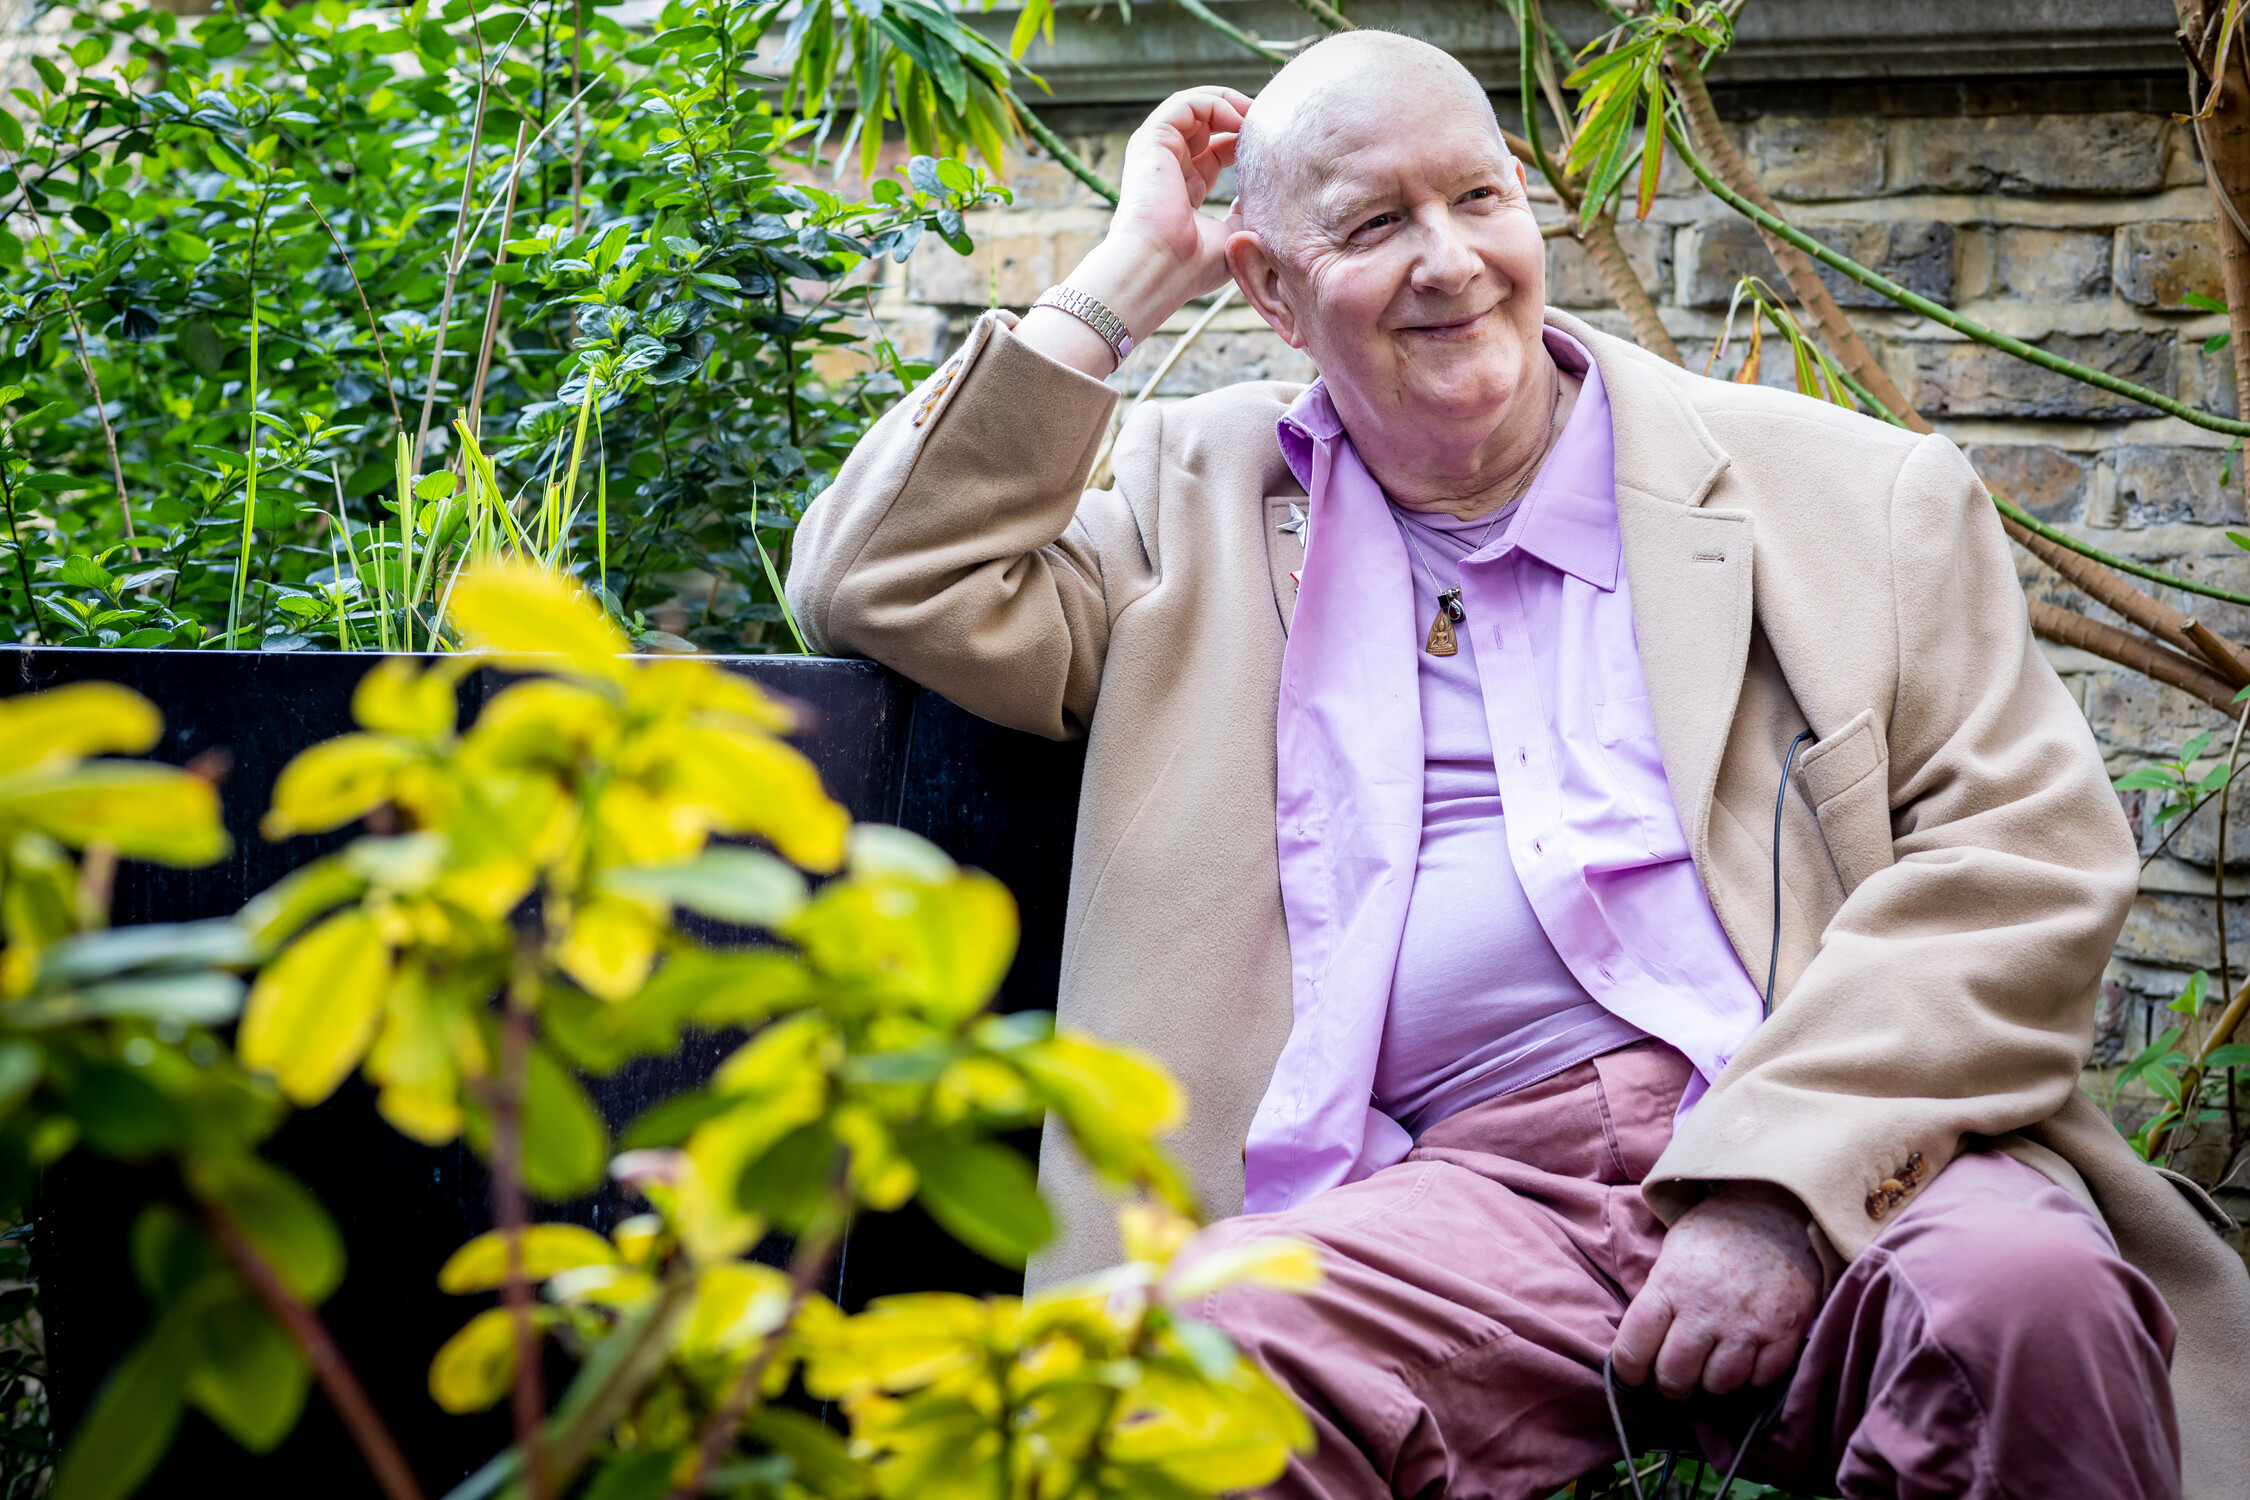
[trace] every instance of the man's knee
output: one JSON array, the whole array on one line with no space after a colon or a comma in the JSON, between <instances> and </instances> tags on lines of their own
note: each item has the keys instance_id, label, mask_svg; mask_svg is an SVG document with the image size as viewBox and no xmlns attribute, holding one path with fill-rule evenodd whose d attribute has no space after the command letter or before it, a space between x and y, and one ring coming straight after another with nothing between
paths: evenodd
<instances>
[{"instance_id":1,"label":"man's knee","mask_svg":"<svg viewBox=\"0 0 2250 1500\"><path fill-rule=\"evenodd\" d=\"M2107 1232L2087 1209L2034 1170L2008 1157L1965 1157L1939 1179L1953 1191L1933 1194L1924 1214L1900 1222L1888 1255L1920 1299L1938 1337L1962 1354L1981 1348L1998 1357L2023 1357L2036 1351L2154 1355L2159 1370L2169 1363L2175 1328L2170 1312L2149 1280L2120 1257Z\"/></svg>"}]
</instances>

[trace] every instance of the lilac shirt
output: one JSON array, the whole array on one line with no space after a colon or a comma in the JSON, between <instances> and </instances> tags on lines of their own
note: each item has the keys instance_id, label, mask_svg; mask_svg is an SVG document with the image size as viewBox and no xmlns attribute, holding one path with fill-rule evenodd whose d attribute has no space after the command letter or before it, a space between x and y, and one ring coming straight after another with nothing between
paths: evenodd
<instances>
[{"instance_id":1,"label":"lilac shirt","mask_svg":"<svg viewBox=\"0 0 2250 1500\"><path fill-rule=\"evenodd\" d=\"M1549 350L1586 379L1571 420L1507 530L1459 565L1467 618L1458 631L1471 642L1515 882L1556 955L1584 991L1615 1017L1680 1049L1699 1069L1681 1108L1690 1107L1760 1022L1760 998L1719 924L1691 860L1668 788L1642 674L1615 502L1612 420L1599 372L1584 347L1550 327ZM1376 1103L1376 1082L1425 833L1426 743L1418 668L1428 619L1417 598L1408 549L1386 499L1353 448L1323 387L1316 382L1280 421L1280 447L1311 498L1307 554L1284 660L1277 720L1277 834L1293 974L1294 1026L1248 1136L1246 1205L1251 1212L1281 1208L1400 1160L1412 1140Z\"/></svg>"},{"instance_id":2,"label":"lilac shirt","mask_svg":"<svg viewBox=\"0 0 2250 1500\"><path fill-rule=\"evenodd\" d=\"M1514 873L1473 632L1464 628L1454 657L1418 653L1417 670L1424 745L1423 822L1417 865L1387 1011L1374 1088L1376 1106L1414 1134L1475 1103L1528 1085L1644 1035L1591 997L1549 940ZM1520 502L1501 518L1396 515L1407 536L1417 618L1427 622L1436 611L1438 590L1459 580L1462 559L1505 542L1527 512Z\"/></svg>"}]
</instances>

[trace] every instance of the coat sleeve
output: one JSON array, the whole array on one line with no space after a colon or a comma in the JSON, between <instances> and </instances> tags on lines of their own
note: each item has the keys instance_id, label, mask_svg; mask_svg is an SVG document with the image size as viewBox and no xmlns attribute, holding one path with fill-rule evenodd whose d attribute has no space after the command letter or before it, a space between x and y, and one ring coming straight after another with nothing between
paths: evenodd
<instances>
[{"instance_id":1,"label":"coat sleeve","mask_svg":"<svg viewBox=\"0 0 2250 1500\"><path fill-rule=\"evenodd\" d=\"M1142 516L1119 490L1083 491L1117 396L1108 386L1038 353L1011 333L1012 318L996 312L979 320L961 350L874 426L798 525L786 592L800 626L817 650L872 657L987 719L1057 739L1082 734L1091 720L1112 619L1154 574Z\"/></svg>"},{"instance_id":2,"label":"coat sleeve","mask_svg":"<svg viewBox=\"0 0 2250 1500\"><path fill-rule=\"evenodd\" d=\"M1867 874L1835 913L1800 978L1677 1131L1646 1189L1659 1214L1673 1220L1714 1180L1768 1180L1797 1194L1844 1257L1856 1257L1904 1204L1968 1145L2045 1121L2069 1100L2091 1048L2097 984L2138 884L2135 844L2082 713L2035 646L2003 531L1976 475L1949 440L1930 436L1911 451L1893 488L1889 518L1894 661L1886 730L1893 863Z\"/></svg>"}]
</instances>

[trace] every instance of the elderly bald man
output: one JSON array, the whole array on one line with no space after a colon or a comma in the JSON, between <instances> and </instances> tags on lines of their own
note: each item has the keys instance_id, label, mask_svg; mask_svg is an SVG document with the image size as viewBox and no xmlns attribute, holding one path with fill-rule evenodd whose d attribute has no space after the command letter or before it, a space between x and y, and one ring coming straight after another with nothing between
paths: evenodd
<instances>
[{"instance_id":1,"label":"elderly bald man","mask_svg":"<svg viewBox=\"0 0 2250 1500\"><path fill-rule=\"evenodd\" d=\"M2137 1161L2074 1085L2091 1043L2094 987L2137 882L2134 846L2080 713L2032 644L2002 531L1956 448L1795 396L1697 378L1543 306L1544 244L1484 93L1454 60L1416 41L1360 31L1309 48L1252 101L1222 87L1175 95L1133 136L1109 236L1025 318L989 313L930 381L881 421L799 528L789 593L821 644L878 658L994 721L1089 741L1059 1002L1062 1023L1139 1043L1184 1075L1196 1109L1182 1151L1223 1213L1200 1249L1286 1232L1318 1243L1329 1275L1311 1295L1230 1291L1206 1311L1307 1404L1320 1440L1275 1489L1302 1496L1540 1496L1618 1456L1603 1371L1612 1356L1632 1444L1686 1443L1759 1477L1857 1496L2180 1495L2182 1410L2195 1491L2238 1492L2250 1301L2241 1266L2192 1204ZM1230 275L1259 314L1322 372L1311 388L1257 382L1137 413L1118 439L1113 486L1085 491L1127 348ZM1106 1264L1115 1243L1083 1168L1051 1136L1041 1173L1066 1222L1035 1280ZM1198 209L1231 159L1241 198L1226 221Z\"/></svg>"}]
</instances>

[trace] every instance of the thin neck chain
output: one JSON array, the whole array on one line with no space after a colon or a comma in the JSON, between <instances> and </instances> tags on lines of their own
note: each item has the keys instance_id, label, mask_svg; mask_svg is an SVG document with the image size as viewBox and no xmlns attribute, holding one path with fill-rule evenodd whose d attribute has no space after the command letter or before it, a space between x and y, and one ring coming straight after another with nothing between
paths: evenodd
<instances>
[{"instance_id":1,"label":"thin neck chain","mask_svg":"<svg viewBox=\"0 0 2250 1500\"><path fill-rule=\"evenodd\" d=\"M1505 518L1539 472L1556 436L1555 424L1562 392L1561 371L1555 366L1553 395L1551 401L1548 427L1539 454L1525 472L1470 551L1472 553L1481 550L1501 520ZM1413 548L1432 584L1433 591L1442 597L1445 592L1411 527L1402 525L1402 531Z\"/></svg>"}]
</instances>

